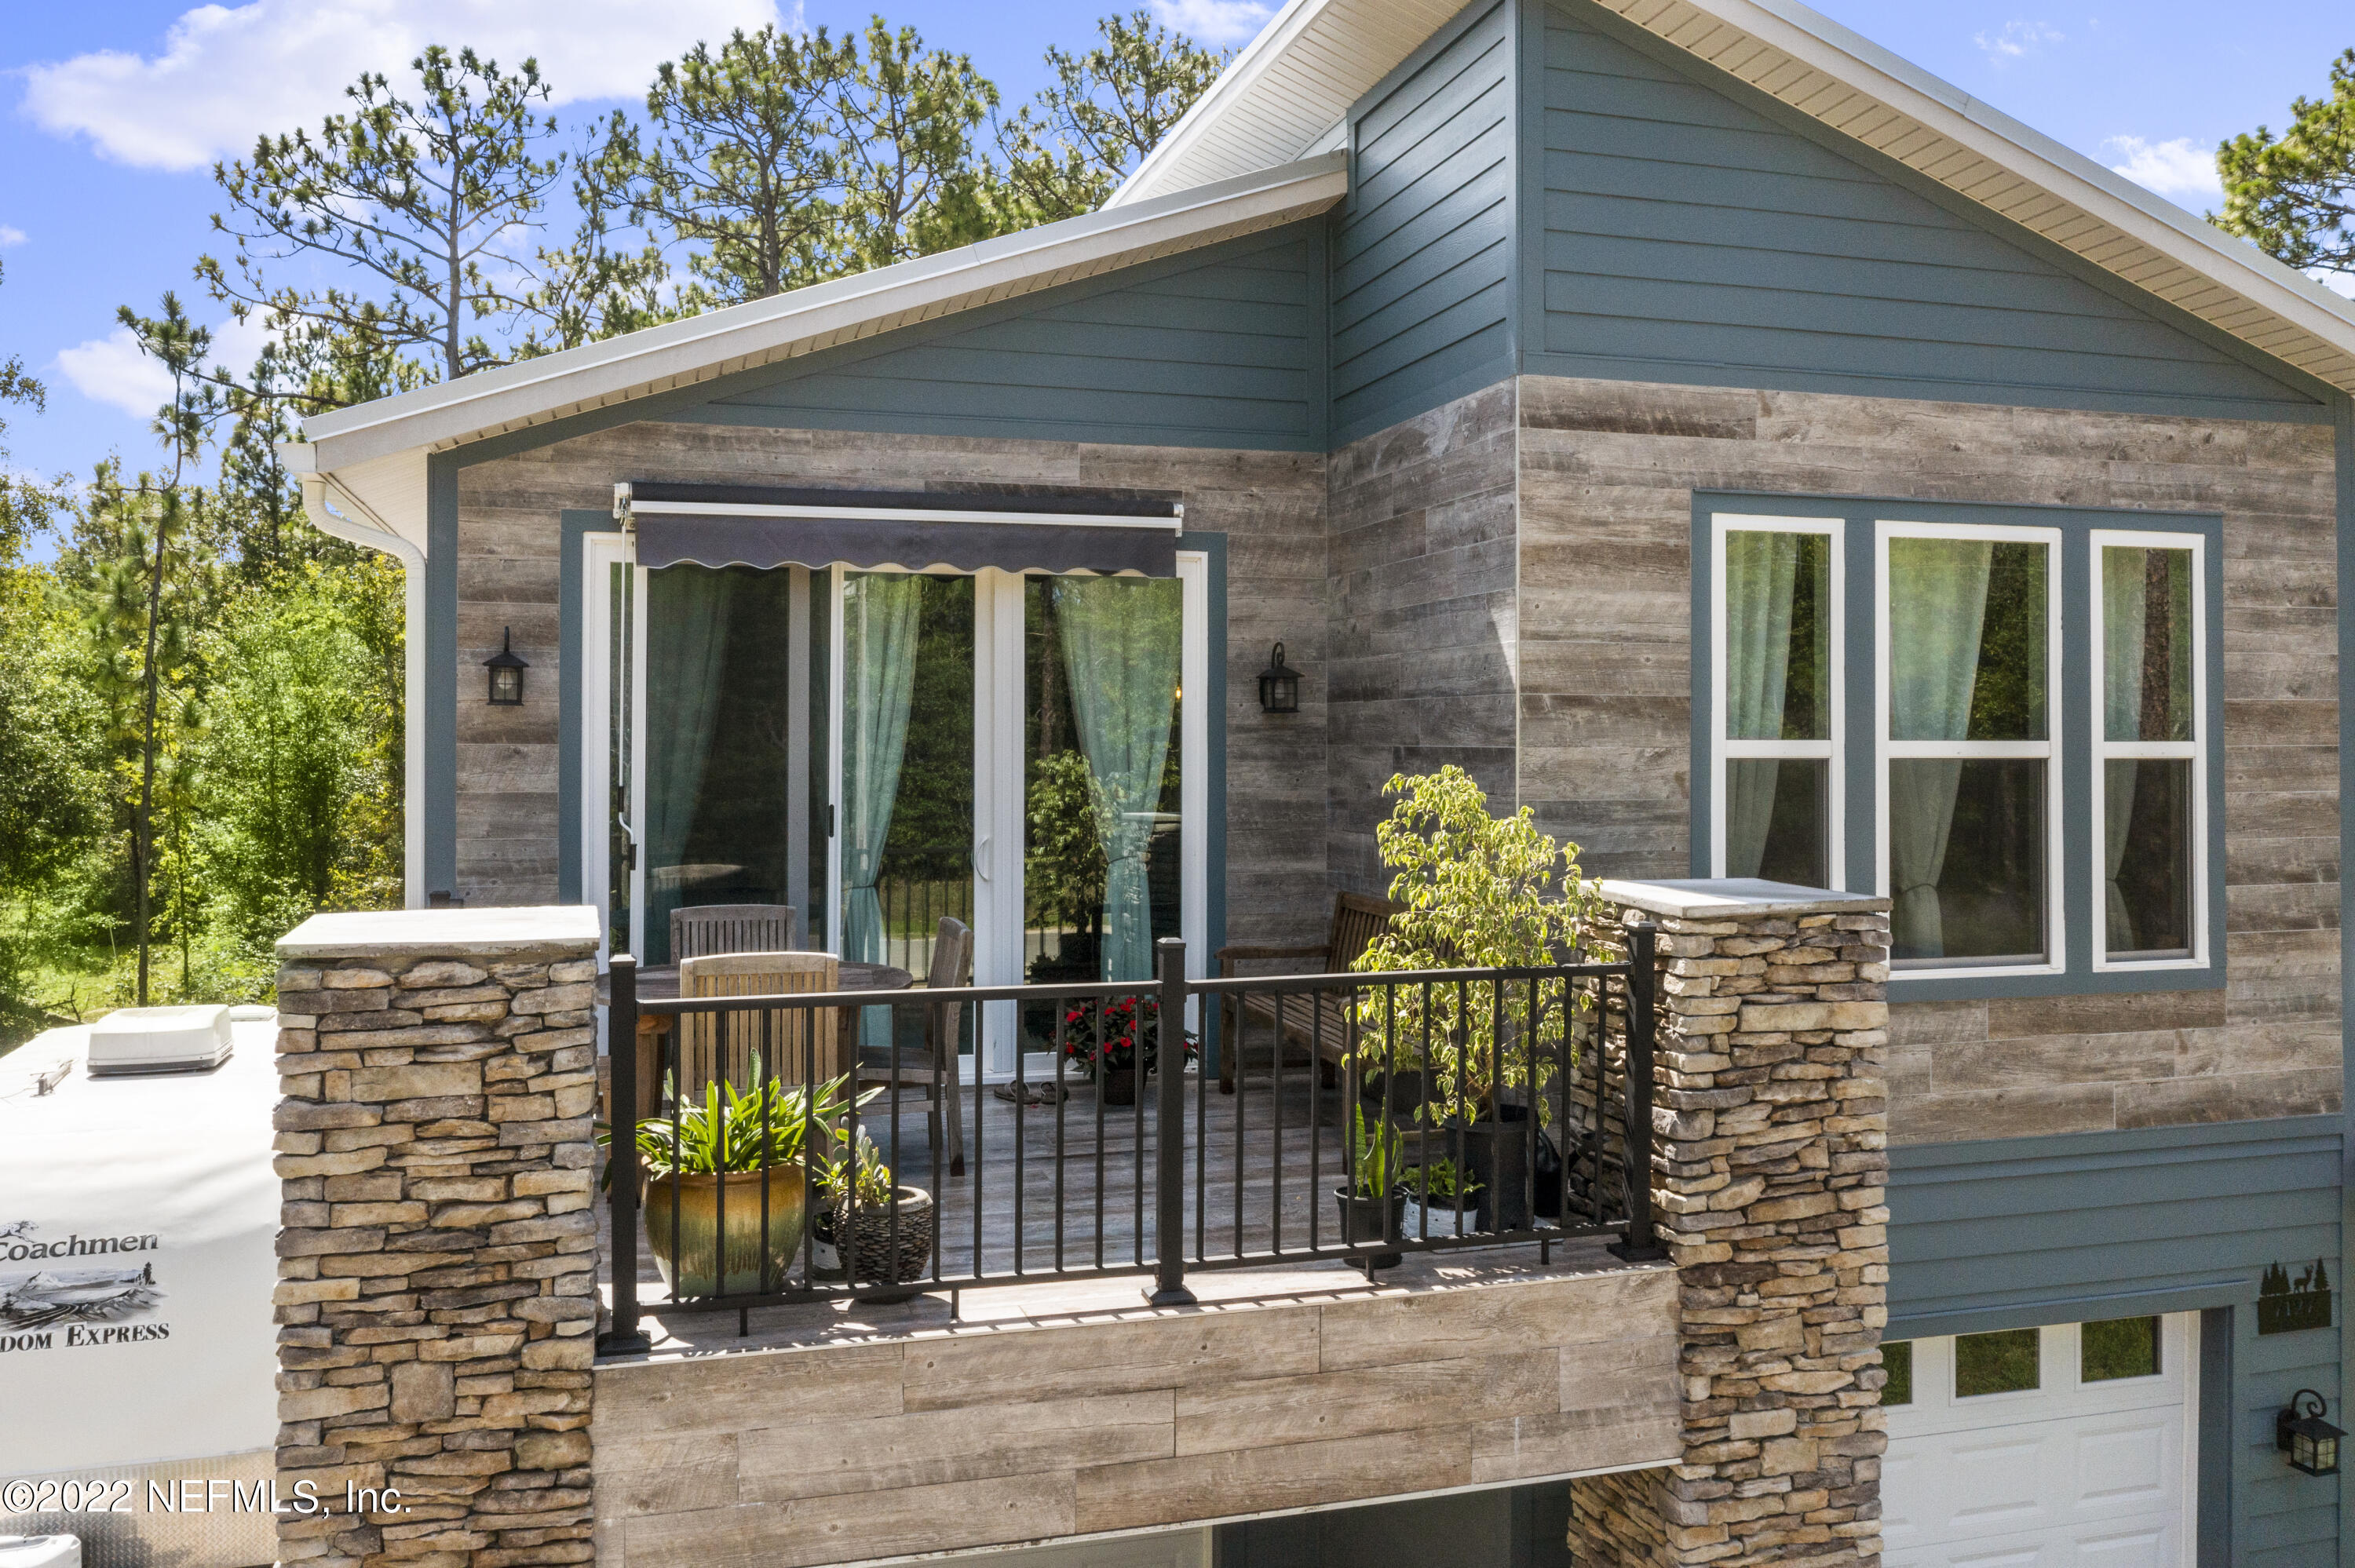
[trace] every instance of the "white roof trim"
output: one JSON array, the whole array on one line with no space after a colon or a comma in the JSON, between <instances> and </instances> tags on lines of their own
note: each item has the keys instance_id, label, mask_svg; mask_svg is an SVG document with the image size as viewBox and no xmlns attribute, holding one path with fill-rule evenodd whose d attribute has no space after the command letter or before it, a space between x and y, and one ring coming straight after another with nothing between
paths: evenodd
<instances>
[{"instance_id":1,"label":"white roof trim","mask_svg":"<svg viewBox=\"0 0 2355 1568\"><path fill-rule=\"evenodd\" d=\"M307 419L307 441L284 448L290 466L299 471L333 471L404 450L439 450L766 364L1294 221L1330 207L1347 192L1345 159L1334 154L1259 170L1114 211L1103 211L690 318Z\"/></svg>"},{"instance_id":2,"label":"white roof trim","mask_svg":"<svg viewBox=\"0 0 2355 1568\"><path fill-rule=\"evenodd\" d=\"M1298 158L1320 145L1338 120L1345 138L1348 112L1358 100L1464 8L1467 0L1291 0L1231 62L1106 202L1107 209L1142 202L1209 181L1231 177L1255 166Z\"/></svg>"}]
</instances>

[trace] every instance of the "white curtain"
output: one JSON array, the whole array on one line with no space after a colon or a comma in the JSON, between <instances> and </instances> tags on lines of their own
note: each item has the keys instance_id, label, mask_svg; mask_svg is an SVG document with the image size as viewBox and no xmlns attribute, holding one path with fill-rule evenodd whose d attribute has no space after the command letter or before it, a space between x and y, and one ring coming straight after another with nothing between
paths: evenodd
<instances>
[{"instance_id":1,"label":"white curtain","mask_svg":"<svg viewBox=\"0 0 2355 1568\"><path fill-rule=\"evenodd\" d=\"M668 961L670 916L683 897L677 877L658 875L683 863L711 749L724 677L733 584L723 571L687 564L653 572L648 577L647 712L646 921L640 945L651 962Z\"/></svg>"},{"instance_id":2,"label":"white curtain","mask_svg":"<svg viewBox=\"0 0 2355 1568\"><path fill-rule=\"evenodd\" d=\"M1732 531L1726 536L1727 724L1730 739L1780 738L1785 704L1796 578L1803 536L1783 532ZM1740 878L1756 875L1765 849L1780 768L1776 760L1750 758L1729 762L1726 820L1727 874Z\"/></svg>"},{"instance_id":3,"label":"white curtain","mask_svg":"<svg viewBox=\"0 0 2355 1568\"><path fill-rule=\"evenodd\" d=\"M2140 739L2147 602L2145 550L2106 546L2103 551L2105 736L2109 740ZM2105 848L2107 945L2111 952L2131 950L2135 946L2132 921L2118 883L2136 797L2139 768L2135 762L2112 760L2105 764Z\"/></svg>"},{"instance_id":4,"label":"white curtain","mask_svg":"<svg viewBox=\"0 0 2355 1568\"><path fill-rule=\"evenodd\" d=\"M843 874L846 894L843 959L879 964L886 957L886 929L876 885L898 795L911 704L924 577L919 576L868 576L853 578L844 597ZM876 1027L889 1028L886 1010L868 1010L883 1015Z\"/></svg>"},{"instance_id":5,"label":"white curtain","mask_svg":"<svg viewBox=\"0 0 2355 1568\"><path fill-rule=\"evenodd\" d=\"M1966 738L1985 615L1993 547L1991 542L1938 539L1893 539L1889 544L1889 595L1891 684L1891 736L1900 740L1961 740ZM1890 847L1893 889L1892 945L1903 956L1938 957L1945 950L1937 885L1942 877L1963 763L1954 759L1892 760L1890 771Z\"/></svg>"},{"instance_id":6,"label":"white curtain","mask_svg":"<svg viewBox=\"0 0 2355 1568\"><path fill-rule=\"evenodd\" d=\"M1105 801L1107 875L1105 887L1102 979L1131 981L1150 978L1153 966L1150 892L1146 859L1156 818L1180 673L1182 600L1176 580L1114 577L1057 578L1053 597L1081 747Z\"/></svg>"}]
</instances>

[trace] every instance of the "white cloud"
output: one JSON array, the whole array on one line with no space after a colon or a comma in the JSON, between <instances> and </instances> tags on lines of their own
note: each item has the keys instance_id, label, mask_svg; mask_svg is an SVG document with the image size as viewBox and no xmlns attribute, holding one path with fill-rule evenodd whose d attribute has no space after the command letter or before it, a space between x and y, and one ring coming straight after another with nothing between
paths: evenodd
<instances>
[{"instance_id":1,"label":"white cloud","mask_svg":"<svg viewBox=\"0 0 2355 1568\"><path fill-rule=\"evenodd\" d=\"M9 248L26 243L28 237L22 229L5 224L0 224L0 249Z\"/></svg>"},{"instance_id":2,"label":"white cloud","mask_svg":"<svg viewBox=\"0 0 2355 1568\"><path fill-rule=\"evenodd\" d=\"M2183 136L2155 143L2135 135L2106 138L2102 146L2124 161L2112 165L2113 171L2162 196L2178 200L2212 202L2222 198L2212 148Z\"/></svg>"},{"instance_id":3,"label":"white cloud","mask_svg":"<svg viewBox=\"0 0 2355 1568\"><path fill-rule=\"evenodd\" d=\"M1978 32L1973 40L1994 65L2001 66L2040 52L2048 46L2065 42L2065 36L2045 22L2014 19L1995 33Z\"/></svg>"},{"instance_id":4,"label":"white cloud","mask_svg":"<svg viewBox=\"0 0 2355 1568\"><path fill-rule=\"evenodd\" d=\"M1152 0L1154 13L1162 25L1213 46L1241 45L1255 36L1273 14L1273 5L1252 0Z\"/></svg>"},{"instance_id":5,"label":"white cloud","mask_svg":"<svg viewBox=\"0 0 2355 1568\"><path fill-rule=\"evenodd\" d=\"M256 135L309 125L346 106L343 90L362 70L379 70L400 82L410 61L430 43L473 47L510 69L534 56L559 101L641 94L655 64L701 38L719 43L734 27L752 28L786 19L773 0L255 0L241 5L205 5L181 14L154 56L108 49L26 68L25 109L41 127L59 136L87 135L104 156L136 166L186 171L247 152ZM1211 8L1247 9L1216 0Z\"/></svg>"},{"instance_id":6,"label":"white cloud","mask_svg":"<svg viewBox=\"0 0 2355 1568\"><path fill-rule=\"evenodd\" d=\"M170 374L154 359L142 352L131 329L119 326L103 338L90 339L58 353L55 367L81 395L141 419L150 418L173 395ZM232 318L212 327L211 359L238 374L249 367L269 335L254 317L240 324Z\"/></svg>"}]
</instances>

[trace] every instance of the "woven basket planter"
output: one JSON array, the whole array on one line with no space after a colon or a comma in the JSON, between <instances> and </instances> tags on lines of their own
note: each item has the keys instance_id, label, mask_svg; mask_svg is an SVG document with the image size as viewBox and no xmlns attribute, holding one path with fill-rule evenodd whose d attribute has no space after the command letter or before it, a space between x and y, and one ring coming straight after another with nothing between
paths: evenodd
<instances>
[{"instance_id":1,"label":"woven basket planter","mask_svg":"<svg viewBox=\"0 0 2355 1568\"><path fill-rule=\"evenodd\" d=\"M837 1247L852 1280L859 1285L899 1283L916 1284L926 1278L931 1264L934 1202L922 1189L903 1185L895 1188L891 1207L861 1205L854 1218L847 1202L837 1202L830 1217ZM898 1244L895 1254L892 1245L893 1213L897 1213ZM911 1289L906 1296L876 1299L902 1299L916 1293Z\"/></svg>"}]
</instances>

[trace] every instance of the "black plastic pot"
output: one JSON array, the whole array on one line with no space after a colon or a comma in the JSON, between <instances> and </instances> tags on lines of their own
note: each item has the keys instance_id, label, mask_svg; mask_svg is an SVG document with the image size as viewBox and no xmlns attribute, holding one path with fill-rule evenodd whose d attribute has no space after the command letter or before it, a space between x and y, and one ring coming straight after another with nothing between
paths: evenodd
<instances>
[{"instance_id":1,"label":"black plastic pot","mask_svg":"<svg viewBox=\"0 0 2355 1568\"><path fill-rule=\"evenodd\" d=\"M1385 1198L1358 1197L1347 1187L1333 1190L1338 1209L1344 1244L1351 1245L1380 1242L1398 1235L1406 1195L1402 1190L1395 1190ZM1394 1251L1374 1253L1369 1266L1377 1269L1397 1266L1401 1261L1401 1255Z\"/></svg>"},{"instance_id":2,"label":"black plastic pot","mask_svg":"<svg viewBox=\"0 0 2355 1568\"><path fill-rule=\"evenodd\" d=\"M1528 1108L1520 1106L1497 1106L1492 1118L1475 1122L1463 1132L1467 1165L1483 1184L1478 1213L1481 1230L1523 1230L1531 1226ZM1555 1208L1559 1210L1559 1173L1554 1183Z\"/></svg>"}]
</instances>

